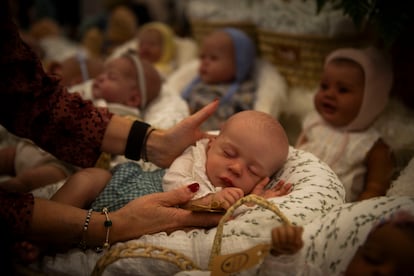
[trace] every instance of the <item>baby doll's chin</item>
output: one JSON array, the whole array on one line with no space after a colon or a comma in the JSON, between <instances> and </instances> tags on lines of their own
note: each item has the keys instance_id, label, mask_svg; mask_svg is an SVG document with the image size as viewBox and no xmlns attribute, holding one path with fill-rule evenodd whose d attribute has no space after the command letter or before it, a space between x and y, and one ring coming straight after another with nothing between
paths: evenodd
<instances>
[{"instance_id":1,"label":"baby doll's chin","mask_svg":"<svg viewBox=\"0 0 414 276\"><path fill-rule=\"evenodd\" d=\"M349 123L338 122L336 118L332 116L325 116L327 115L323 116L324 120L334 127L339 128L341 128L347 126Z\"/></svg>"}]
</instances>

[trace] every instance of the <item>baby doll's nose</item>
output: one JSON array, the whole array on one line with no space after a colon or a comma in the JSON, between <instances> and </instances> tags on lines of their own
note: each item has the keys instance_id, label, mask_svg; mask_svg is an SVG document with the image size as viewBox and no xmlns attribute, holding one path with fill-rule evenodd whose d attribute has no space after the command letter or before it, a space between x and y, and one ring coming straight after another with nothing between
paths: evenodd
<instances>
[{"instance_id":1,"label":"baby doll's nose","mask_svg":"<svg viewBox=\"0 0 414 276\"><path fill-rule=\"evenodd\" d=\"M242 175L242 165L238 162L234 162L228 166L229 170L235 175L238 176L238 177Z\"/></svg>"},{"instance_id":2,"label":"baby doll's nose","mask_svg":"<svg viewBox=\"0 0 414 276\"><path fill-rule=\"evenodd\" d=\"M326 89L324 94L326 97L330 97L330 98L334 97L336 93L335 89L331 87L331 88Z\"/></svg>"}]
</instances>

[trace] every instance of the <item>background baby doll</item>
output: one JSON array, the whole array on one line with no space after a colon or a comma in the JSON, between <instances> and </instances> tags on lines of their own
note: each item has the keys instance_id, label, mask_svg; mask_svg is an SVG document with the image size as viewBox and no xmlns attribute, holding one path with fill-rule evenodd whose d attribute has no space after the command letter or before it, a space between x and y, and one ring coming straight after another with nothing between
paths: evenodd
<instances>
[{"instance_id":1,"label":"background baby doll","mask_svg":"<svg viewBox=\"0 0 414 276\"><path fill-rule=\"evenodd\" d=\"M161 79L157 71L150 63L139 59L136 53L129 51L119 57L108 59L105 63L103 72L92 81L85 85L77 86L72 86L69 91L81 93L82 97L86 99L90 99L94 101L97 106L108 107L111 111L120 115L127 115L139 118L141 115L140 113L159 95L161 88Z\"/></svg>"},{"instance_id":2,"label":"background baby doll","mask_svg":"<svg viewBox=\"0 0 414 276\"><path fill-rule=\"evenodd\" d=\"M244 110L252 109L255 97L255 84L252 78L253 69L256 56L254 42L243 32L234 28L226 28L215 31L207 36L203 41L200 51L200 66L198 70L198 76L189 83L182 93L183 98L188 102L191 113L198 110L207 103L215 99L220 99L220 105L218 109L202 127L206 130L219 129L221 123L235 113Z\"/></svg>"},{"instance_id":3,"label":"background baby doll","mask_svg":"<svg viewBox=\"0 0 414 276\"><path fill-rule=\"evenodd\" d=\"M389 187L394 168L392 153L389 146L381 139L380 134L372 125L388 103L393 77L390 65L384 54L375 48L359 49L337 49L327 57L322 75L320 87L314 98L316 112L309 115L304 120L302 132L295 147L311 152L329 165L338 176L346 189L346 201L360 200L376 196L384 195Z\"/></svg>"},{"instance_id":4,"label":"background baby doll","mask_svg":"<svg viewBox=\"0 0 414 276\"><path fill-rule=\"evenodd\" d=\"M385 205L394 205L391 209L365 220L358 226L338 228L335 235L325 235L331 225L336 223L335 219L331 221L321 219L317 221L321 226L315 228L312 224L303 226L283 225L272 229L272 247L271 254L266 257L260 269L259 276L274 275L376 275L412 275L414 271L412 260L414 256L414 217L412 213L412 200L402 197L400 206L396 206L395 199L388 199L383 198L379 200ZM337 211L345 213L345 217L350 216L356 219L361 213L362 209L354 205L347 211L343 209ZM319 256L313 258L321 261L312 261L311 251ZM372 205L368 201L363 204L356 204L362 207ZM339 215L331 211L328 218L332 219L332 215ZM354 236L354 242L346 240ZM314 250L321 250L318 254Z\"/></svg>"},{"instance_id":5,"label":"background baby doll","mask_svg":"<svg viewBox=\"0 0 414 276\"><path fill-rule=\"evenodd\" d=\"M175 59L176 51L175 35L173 30L167 25L161 22L150 22L140 27L137 42L137 47L140 58L148 61L154 65L164 79L169 76L176 67Z\"/></svg>"}]
</instances>

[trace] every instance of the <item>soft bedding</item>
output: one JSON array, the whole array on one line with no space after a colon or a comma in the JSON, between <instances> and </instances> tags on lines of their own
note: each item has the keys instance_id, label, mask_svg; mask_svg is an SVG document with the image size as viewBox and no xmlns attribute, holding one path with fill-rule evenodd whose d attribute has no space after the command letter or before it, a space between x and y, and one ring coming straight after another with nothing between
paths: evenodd
<instances>
[{"instance_id":1,"label":"soft bedding","mask_svg":"<svg viewBox=\"0 0 414 276\"><path fill-rule=\"evenodd\" d=\"M303 234L304 245L300 252L294 256L293 262L298 266L304 267L298 275L342 275L360 245L364 242L371 230L383 220L386 220L394 214L402 210L414 216L414 196L385 196L352 203L348 203L341 205L335 207L326 214L317 217L305 226ZM271 275L273 271L278 271L277 275L290 275L291 267L284 267L283 262L279 262L268 263L260 269L268 271L266 275ZM177 274L177 276L195 276L210 275L209 271L194 270L196 271L184 271ZM257 267L243 271L235 275L241 276L256 275Z\"/></svg>"},{"instance_id":2,"label":"soft bedding","mask_svg":"<svg viewBox=\"0 0 414 276\"><path fill-rule=\"evenodd\" d=\"M289 195L270 199L293 224L305 225L317 217L327 213L333 208L344 203L344 189L336 176L329 167L309 153L298 150L291 147L288 160L283 168L274 179L282 179L293 184L293 189ZM208 230L196 229L188 232L176 231L169 235L165 233L159 233L151 235L145 235L140 238L124 243L119 243L112 246L112 251L118 251L119 256L137 253L142 250L142 244L146 249L156 245L170 250L174 253L182 254L192 261L200 270L207 270L212 246L216 233L216 228ZM221 237L221 254L227 254L245 250L259 243L270 242L270 229L282 223L279 217L273 212L257 205L252 207L243 206L239 208L237 217L225 223ZM94 268L96 263L104 254L99 254L89 250L85 252L74 249L65 254L60 254L54 257L45 257L42 264L42 270L52 275L89 275ZM103 268L103 275L172 275L180 271L177 265L156 257L134 257L130 258L122 257Z\"/></svg>"}]
</instances>

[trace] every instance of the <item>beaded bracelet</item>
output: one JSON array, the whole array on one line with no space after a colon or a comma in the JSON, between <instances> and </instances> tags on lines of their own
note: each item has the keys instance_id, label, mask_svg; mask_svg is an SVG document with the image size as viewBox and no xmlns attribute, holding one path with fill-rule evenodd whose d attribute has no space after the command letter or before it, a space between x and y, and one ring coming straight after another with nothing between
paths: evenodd
<instances>
[{"instance_id":1,"label":"beaded bracelet","mask_svg":"<svg viewBox=\"0 0 414 276\"><path fill-rule=\"evenodd\" d=\"M151 127L150 128L147 132L144 138L143 142L142 146L143 145L142 149L141 153L142 151L142 159L146 162L148 162L147 151L147 141L149 137L154 130L156 130L155 128Z\"/></svg>"},{"instance_id":2,"label":"beaded bracelet","mask_svg":"<svg viewBox=\"0 0 414 276\"><path fill-rule=\"evenodd\" d=\"M105 241L103 245L103 249L108 249L110 247L109 238L110 229L112 225L112 222L109 217L109 212L108 208L104 207L102 210L102 213L105 215L106 219L104 223L104 227L106 228L106 236Z\"/></svg>"},{"instance_id":3,"label":"beaded bracelet","mask_svg":"<svg viewBox=\"0 0 414 276\"><path fill-rule=\"evenodd\" d=\"M87 212L86 218L83 227L82 238L80 242L79 243L78 247L83 250L85 250L87 249L86 238L88 228L92 213L93 209L89 209Z\"/></svg>"}]
</instances>

